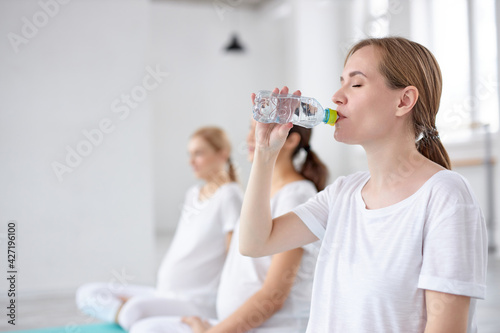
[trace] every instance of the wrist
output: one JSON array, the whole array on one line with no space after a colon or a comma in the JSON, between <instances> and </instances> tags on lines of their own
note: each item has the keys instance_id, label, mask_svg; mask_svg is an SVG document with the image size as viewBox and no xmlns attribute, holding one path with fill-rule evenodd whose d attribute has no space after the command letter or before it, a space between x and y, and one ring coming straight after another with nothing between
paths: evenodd
<instances>
[{"instance_id":1,"label":"wrist","mask_svg":"<svg viewBox=\"0 0 500 333\"><path fill-rule=\"evenodd\" d=\"M270 164L274 165L279 154L279 150L277 151L268 149L267 147L260 147L256 146L255 148L254 155L254 163L257 162L262 162L266 164Z\"/></svg>"}]
</instances>

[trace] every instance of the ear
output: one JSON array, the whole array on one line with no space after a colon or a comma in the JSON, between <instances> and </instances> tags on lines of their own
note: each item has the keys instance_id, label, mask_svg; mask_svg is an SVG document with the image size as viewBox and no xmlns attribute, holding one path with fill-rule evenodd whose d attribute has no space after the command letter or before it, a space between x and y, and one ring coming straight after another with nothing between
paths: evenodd
<instances>
[{"instance_id":1,"label":"ear","mask_svg":"<svg viewBox=\"0 0 500 333\"><path fill-rule=\"evenodd\" d=\"M419 95L418 90L416 87L412 86L407 86L401 91L399 103L398 108L396 112L396 116L402 116L406 114L412 110L418 99Z\"/></svg>"},{"instance_id":2,"label":"ear","mask_svg":"<svg viewBox=\"0 0 500 333\"><path fill-rule=\"evenodd\" d=\"M288 137L285 142L284 147L288 149L294 149L299 145L301 138L300 134L296 132L292 132Z\"/></svg>"},{"instance_id":3,"label":"ear","mask_svg":"<svg viewBox=\"0 0 500 333\"><path fill-rule=\"evenodd\" d=\"M219 157L220 155L221 160L226 161L227 161L230 155L229 151L226 149L224 149L219 152Z\"/></svg>"}]
</instances>

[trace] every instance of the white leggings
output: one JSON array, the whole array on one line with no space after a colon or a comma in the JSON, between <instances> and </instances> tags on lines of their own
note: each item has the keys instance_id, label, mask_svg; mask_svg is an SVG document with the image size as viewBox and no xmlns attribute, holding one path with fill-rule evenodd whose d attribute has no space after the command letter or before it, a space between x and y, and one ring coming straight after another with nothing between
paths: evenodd
<instances>
[{"instance_id":1,"label":"white leggings","mask_svg":"<svg viewBox=\"0 0 500 333\"><path fill-rule=\"evenodd\" d=\"M121 286L120 290L114 290L113 287L106 283L89 283L78 288L76 295L76 302L78 307L82 312L107 322L114 322L118 311L123 303L121 297L129 298L120 310L118 317L118 322L125 330L129 330L135 322L145 318L156 316L188 316L215 317L215 309L212 307L196 305L192 302L171 299L157 295L156 289L150 286L134 285Z\"/></svg>"}]
</instances>

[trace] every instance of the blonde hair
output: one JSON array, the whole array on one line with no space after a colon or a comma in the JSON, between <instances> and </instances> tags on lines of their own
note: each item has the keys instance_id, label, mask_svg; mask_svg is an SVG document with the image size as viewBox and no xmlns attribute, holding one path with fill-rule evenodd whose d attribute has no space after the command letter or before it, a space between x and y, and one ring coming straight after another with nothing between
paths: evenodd
<instances>
[{"instance_id":1,"label":"blonde hair","mask_svg":"<svg viewBox=\"0 0 500 333\"><path fill-rule=\"evenodd\" d=\"M209 145L213 147L216 152L218 152L226 150L228 154L228 158L227 162L228 166L228 174L231 181L236 182L238 181L236 171L230 157L231 149L231 144L225 131L218 127L212 126L206 126L208 127L203 127L195 131L191 136L191 138L196 137L200 137L206 141Z\"/></svg>"},{"instance_id":2,"label":"blonde hair","mask_svg":"<svg viewBox=\"0 0 500 333\"><path fill-rule=\"evenodd\" d=\"M412 111L412 121L417 149L422 155L447 169L451 169L449 156L440 139L435 125L436 117L439 107L442 89L442 78L440 68L435 58L429 50L420 44L401 37L389 37L385 38L371 38L362 40L352 47L347 56L345 62L358 50L366 46L374 46L380 55L379 71L386 79L387 85L394 90L411 86L416 87L419 93L418 99Z\"/></svg>"}]
</instances>

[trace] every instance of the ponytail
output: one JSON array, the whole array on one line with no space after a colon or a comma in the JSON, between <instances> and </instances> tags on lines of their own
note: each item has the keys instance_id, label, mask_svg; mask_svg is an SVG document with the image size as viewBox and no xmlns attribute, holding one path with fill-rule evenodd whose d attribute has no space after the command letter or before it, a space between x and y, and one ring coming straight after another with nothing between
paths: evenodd
<instances>
[{"instance_id":1,"label":"ponytail","mask_svg":"<svg viewBox=\"0 0 500 333\"><path fill-rule=\"evenodd\" d=\"M424 156L434 162L449 170L451 169L451 163L448 154L441 141L438 133L436 129L432 129L423 132L420 140L416 144L418 151Z\"/></svg>"},{"instance_id":2,"label":"ponytail","mask_svg":"<svg viewBox=\"0 0 500 333\"><path fill-rule=\"evenodd\" d=\"M315 186L318 192L325 188L328 176L328 170L324 163L320 159L311 149L309 144L312 133L312 129L299 126L293 126L288 134L296 133L300 135L300 142L292 155L292 159L298 154L301 149L304 149L307 155L299 172L301 176L315 184Z\"/></svg>"},{"instance_id":3,"label":"ponytail","mask_svg":"<svg viewBox=\"0 0 500 333\"><path fill-rule=\"evenodd\" d=\"M236 171L231 159L232 158L228 158L228 162L227 160L228 166L228 173L229 177L232 182L238 182L238 179Z\"/></svg>"},{"instance_id":4,"label":"ponytail","mask_svg":"<svg viewBox=\"0 0 500 333\"><path fill-rule=\"evenodd\" d=\"M303 148L307 151L307 155L302 167L300 173L303 177L313 182L318 192L325 188L328 175L328 170L327 168L313 151L311 151L309 145Z\"/></svg>"}]
</instances>

